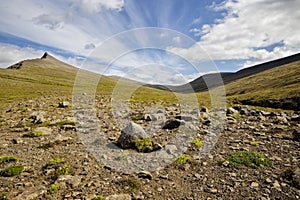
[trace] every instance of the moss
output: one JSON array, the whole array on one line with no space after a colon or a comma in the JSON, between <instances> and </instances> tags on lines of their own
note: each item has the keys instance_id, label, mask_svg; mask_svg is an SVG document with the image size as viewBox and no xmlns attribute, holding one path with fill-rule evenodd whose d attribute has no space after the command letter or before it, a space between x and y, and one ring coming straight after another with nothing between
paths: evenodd
<instances>
[{"instance_id":1,"label":"moss","mask_svg":"<svg viewBox=\"0 0 300 200\"><path fill-rule=\"evenodd\" d=\"M21 165L14 165L16 166L12 166L5 169L1 171L0 170L0 175L6 177L10 177L19 175L23 170L25 168Z\"/></svg>"},{"instance_id":2,"label":"moss","mask_svg":"<svg viewBox=\"0 0 300 200\"><path fill-rule=\"evenodd\" d=\"M51 184L49 188L48 187L48 191L51 193L55 193L58 192L58 191L60 187L60 185L58 184Z\"/></svg>"},{"instance_id":3,"label":"moss","mask_svg":"<svg viewBox=\"0 0 300 200\"><path fill-rule=\"evenodd\" d=\"M239 152L235 152L229 155L226 159L229 163L235 167L239 168L242 165L246 165L244 166L256 168L262 165L267 166L271 166L271 162L262 154L260 154L256 152L242 151L237 151Z\"/></svg>"},{"instance_id":4,"label":"moss","mask_svg":"<svg viewBox=\"0 0 300 200\"><path fill-rule=\"evenodd\" d=\"M149 138L144 138L142 139L137 139L133 142L135 142L135 146L138 152L147 152L151 151L151 150L153 143Z\"/></svg>"},{"instance_id":5,"label":"moss","mask_svg":"<svg viewBox=\"0 0 300 200\"><path fill-rule=\"evenodd\" d=\"M133 177L129 177L129 178L121 180L119 183L125 191L131 193L131 192L135 192L141 188L141 184L139 180Z\"/></svg>"},{"instance_id":6,"label":"moss","mask_svg":"<svg viewBox=\"0 0 300 200\"><path fill-rule=\"evenodd\" d=\"M191 143L193 145L199 148L203 145L202 141L200 139L194 138Z\"/></svg>"},{"instance_id":7,"label":"moss","mask_svg":"<svg viewBox=\"0 0 300 200\"><path fill-rule=\"evenodd\" d=\"M39 137L43 135L43 132L41 131L36 131L28 133L27 133L22 136L25 137L29 137L30 138Z\"/></svg>"},{"instance_id":8,"label":"moss","mask_svg":"<svg viewBox=\"0 0 300 200\"><path fill-rule=\"evenodd\" d=\"M135 115L137 116L133 116L132 119L133 121L144 120L144 116L142 115Z\"/></svg>"},{"instance_id":9,"label":"moss","mask_svg":"<svg viewBox=\"0 0 300 200\"><path fill-rule=\"evenodd\" d=\"M175 161L176 164L182 164L191 163L192 160L190 156L185 154L181 154Z\"/></svg>"},{"instance_id":10,"label":"moss","mask_svg":"<svg viewBox=\"0 0 300 200\"><path fill-rule=\"evenodd\" d=\"M8 162L13 162L18 161L18 157L14 156L4 156L6 155L0 157L0 164Z\"/></svg>"}]
</instances>

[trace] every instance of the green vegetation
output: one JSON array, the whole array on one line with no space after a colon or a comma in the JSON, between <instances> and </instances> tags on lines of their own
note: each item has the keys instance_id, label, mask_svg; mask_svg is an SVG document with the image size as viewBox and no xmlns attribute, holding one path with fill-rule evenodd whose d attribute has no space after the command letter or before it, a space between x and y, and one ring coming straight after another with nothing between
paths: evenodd
<instances>
[{"instance_id":1,"label":"green vegetation","mask_svg":"<svg viewBox=\"0 0 300 200\"><path fill-rule=\"evenodd\" d=\"M132 119L134 121L143 120L144 118L144 116L142 115L135 115L137 116L133 116Z\"/></svg>"},{"instance_id":2,"label":"green vegetation","mask_svg":"<svg viewBox=\"0 0 300 200\"><path fill-rule=\"evenodd\" d=\"M121 180L119 183L125 191L129 193L134 192L135 192L141 188L141 184L139 180L133 177L129 177L129 178Z\"/></svg>"},{"instance_id":3,"label":"green vegetation","mask_svg":"<svg viewBox=\"0 0 300 200\"><path fill-rule=\"evenodd\" d=\"M244 165L248 167L251 167L256 168L262 165L267 166L271 166L271 162L262 154L260 154L256 152L242 151L237 151L239 152L234 152L227 157L226 159L229 163L229 164L234 166L234 167L238 168L242 165Z\"/></svg>"},{"instance_id":4,"label":"green vegetation","mask_svg":"<svg viewBox=\"0 0 300 200\"><path fill-rule=\"evenodd\" d=\"M75 122L71 120L66 120L59 122L55 124L55 125L60 127L64 125L71 125L75 126Z\"/></svg>"},{"instance_id":5,"label":"green vegetation","mask_svg":"<svg viewBox=\"0 0 300 200\"><path fill-rule=\"evenodd\" d=\"M185 154L181 154L175 161L176 164L181 164L179 165L183 164L190 163L192 162L192 160L190 156Z\"/></svg>"},{"instance_id":6,"label":"green vegetation","mask_svg":"<svg viewBox=\"0 0 300 200\"><path fill-rule=\"evenodd\" d=\"M68 175L72 173L72 170L70 166L69 165L65 165L63 166L58 168L57 170L57 174L60 175Z\"/></svg>"},{"instance_id":7,"label":"green vegetation","mask_svg":"<svg viewBox=\"0 0 300 200\"><path fill-rule=\"evenodd\" d=\"M63 159L59 158L52 158L51 160L50 158L49 165L56 165L60 163L63 163L65 161Z\"/></svg>"},{"instance_id":8,"label":"green vegetation","mask_svg":"<svg viewBox=\"0 0 300 200\"><path fill-rule=\"evenodd\" d=\"M101 196L98 196L92 199L95 200L105 200L105 196L99 195Z\"/></svg>"},{"instance_id":9,"label":"green vegetation","mask_svg":"<svg viewBox=\"0 0 300 200\"><path fill-rule=\"evenodd\" d=\"M191 143L193 145L199 148L203 145L202 141L200 139L196 138L194 138Z\"/></svg>"},{"instance_id":10,"label":"green vegetation","mask_svg":"<svg viewBox=\"0 0 300 200\"><path fill-rule=\"evenodd\" d=\"M8 162L13 162L18 161L18 157L14 156L4 156L6 155L0 157L0 164Z\"/></svg>"},{"instance_id":11,"label":"green vegetation","mask_svg":"<svg viewBox=\"0 0 300 200\"><path fill-rule=\"evenodd\" d=\"M22 136L25 137L29 137L30 138L39 137L43 135L43 132L41 131L36 131L28 133L27 133Z\"/></svg>"},{"instance_id":12,"label":"green vegetation","mask_svg":"<svg viewBox=\"0 0 300 200\"><path fill-rule=\"evenodd\" d=\"M49 188L48 187L48 191L51 193L55 193L58 192L58 191L60 187L60 185L58 184L51 184Z\"/></svg>"},{"instance_id":13,"label":"green vegetation","mask_svg":"<svg viewBox=\"0 0 300 200\"><path fill-rule=\"evenodd\" d=\"M140 152L149 152L151 149L153 144L151 140L148 138L144 138L142 139L136 139L135 142L135 146L139 153Z\"/></svg>"},{"instance_id":14,"label":"green vegetation","mask_svg":"<svg viewBox=\"0 0 300 200\"><path fill-rule=\"evenodd\" d=\"M9 177L15 176L19 175L23 170L25 168L21 165L14 165L16 166L12 166L5 169L1 171L0 172L0 176Z\"/></svg>"},{"instance_id":15,"label":"green vegetation","mask_svg":"<svg viewBox=\"0 0 300 200\"><path fill-rule=\"evenodd\" d=\"M247 141L246 139L245 143L248 144L252 145L253 146L258 146L259 144L259 142L257 141Z\"/></svg>"}]
</instances>

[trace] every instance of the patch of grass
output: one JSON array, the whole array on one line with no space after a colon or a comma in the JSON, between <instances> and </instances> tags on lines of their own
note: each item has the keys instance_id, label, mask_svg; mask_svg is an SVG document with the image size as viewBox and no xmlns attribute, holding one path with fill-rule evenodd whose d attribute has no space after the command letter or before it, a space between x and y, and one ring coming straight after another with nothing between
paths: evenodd
<instances>
[{"instance_id":1,"label":"patch of grass","mask_svg":"<svg viewBox=\"0 0 300 200\"><path fill-rule=\"evenodd\" d=\"M92 199L95 200L105 200L105 196L99 195L101 196L98 196Z\"/></svg>"},{"instance_id":2,"label":"patch of grass","mask_svg":"<svg viewBox=\"0 0 300 200\"><path fill-rule=\"evenodd\" d=\"M192 160L190 156L185 154L181 154L175 161L176 164L181 164L179 165L183 164L190 163L192 162Z\"/></svg>"},{"instance_id":3,"label":"patch of grass","mask_svg":"<svg viewBox=\"0 0 300 200\"><path fill-rule=\"evenodd\" d=\"M49 165L56 165L64 162L64 160L60 158L52 158L51 160L50 158Z\"/></svg>"},{"instance_id":4,"label":"patch of grass","mask_svg":"<svg viewBox=\"0 0 300 200\"><path fill-rule=\"evenodd\" d=\"M25 137L29 137L30 138L39 137L43 135L43 132L41 131L36 131L28 133L27 133L22 136Z\"/></svg>"},{"instance_id":5,"label":"patch of grass","mask_svg":"<svg viewBox=\"0 0 300 200\"><path fill-rule=\"evenodd\" d=\"M191 143L193 145L199 148L203 145L202 141L200 139L196 138L194 138Z\"/></svg>"},{"instance_id":6,"label":"patch of grass","mask_svg":"<svg viewBox=\"0 0 300 200\"><path fill-rule=\"evenodd\" d=\"M58 192L58 191L60 187L60 185L58 184L51 184L49 188L48 187L48 191L51 193L55 193Z\"/></svg>"},{"instance_id":7,"label":"patch of grass","mask_svg":"<svg viewBox=\"0 0 300 200\"><path fill-rule=\"evenodd\" d=\"M151 150L153 143L149 138L144 138L142 139L136 139L135 142L135 146L138 152L149 152Z\"/></svg>"},{"instance_id":8,"label":"patch of grass","mask_svg":"<svg viewBox=\"0 0 300 200\"><path fill-rule=\"evenodd\" d=\"M71 125L75 126L75 122L71 120L66 120L59 122L54 125L61 127L64 125Z\"/></svg>"},{"instance_id":9,"label":"patch of grass","mask_svg":"<svg viewBox=\"0 0 300 200\"><path fill-rule=\"evenodd\" d=\"M262 154L260 154L256 152L242 151L237 151L239 152L234 152L227 157L226 159L229 163L229 164L234 166L234 167L238 168L242 165L244 165L248 167L256 168L262 165L267 166L271 166L271 162Z\"/></svg>"},{"instance_id":10,"label":"patch of grass","mask_svg":"<svg viewBox=\"0 0 300 200\"><path fill-rule=\"evenodd\" d=\"M69 165L65 165L63 166L58 168L57 171L57 175L68 175L72 173L72 170L70 166Z\"/></svg>"},{"instance_id":11,"label":"patch of grass","mask_svg":"<svg viewBox=\"0 0 300 200\"><path fill-rule=\"evenodd\" d=\"M17 176L18 175L23 171L24 167L21 165L14 165L16 166L12 166L5 169L1 171L0 172L0 176L9 177Z\"/></svg>"},{"instance_id":12,"label":"patch of grass","mask_svg":"<svg viewBox=\"0 0 300 200\"><path fill-rule=\"evenodd\" d=\"M8 162L13 162L18 161L18 157L14 156L4 156L6 155L0 157L0 164Z\"/></svg>"},{"instance_id":13,"label":"patch of grass","mask_svg":"<svg viewBox=\"0 0 300 200\"><path fill-rule=\"evenodd\" d=\"M141 184L139 180L133 177L129 177L129 178L122 180L119 182L125 191L131 193L131 192L135 192L141 188Z\"/></svg>"}]
</instances>

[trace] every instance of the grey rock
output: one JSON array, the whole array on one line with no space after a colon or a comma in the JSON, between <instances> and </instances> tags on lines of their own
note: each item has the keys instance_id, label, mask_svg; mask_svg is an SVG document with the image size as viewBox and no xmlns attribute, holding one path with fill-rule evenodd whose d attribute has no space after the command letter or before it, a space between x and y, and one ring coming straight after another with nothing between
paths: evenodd
<instances>
[{"instance_id":1,"label":"grey rock","mask_svg":"<svg viewBox=\"0 0 300 200\"><path fill-rule=\"evenodd\" d=\"M35 186L37 187L32 187L27 189L22 193L15 198L17 200L31 200L38 199L38 197L39 197L45 193L47 193L47 190L45 186Z\"/></svg>"},{"instance_id":2,"label":"grey rock","mask_svg":"<svg viewBox=\"0 0 300 200\"><path fill-rule=\"evenodd\" d=\"M130 122L130 124L124 128L121 132L121 134L117 141L118 145L122 148L124 149L133 148L135 147L135 141L136 139L140 139L147 138L147 135L143 128L139 125L133 122Z\"/></svg>"},{"instance_id":3,"label":"grey rock","mask_svg":"<svg viewBox=\"0 0 300 200\"><path fill-rule=\"evenodd\" d=\"M30 117L31 120L32 118L32 123L36 124L40 124L44 122L45 122L45 120L44 116L45 112L41 111L36 111L32 113Z\"/></svg>"},{"instance_id":4,"label":"grey rock","mask_svg":"<svg viewBox=\"0 0 300 200\"><path fill-rule=\"evenodd\" d=\"M128 194L114 194L116 195L111 195L105 198L107 199L104 200L131 200L132 199L130 195Z\"/></svg>"},{"instance_id":5,"label":"grey rock","mask_svg":"<svg viewBox=\"0 0 300 200\"><path fill-rule=\"evenodd\" d=\"M164 113L158 113L156 114L146 114L144 117L145 120L148 121L165 121L166 119L166 117Z\"/></svg>"},{"instance_id":6,"label":"grey rock","mask_svg":"<svg viewBox=\"0 0 300 200\"><path fill-rule=\"evenodd\" d=\"M178 115L174 118L176 119L186 121L186 122L191 121L197 121L198 119L197 118L193 116L183 115Z\"/></svg>"},{"instance_id":7,"label":"grey rock","mask_svg":"<svg viewBox=\"0 0 300 200\"><path fill-rule=\"evenodd\" d=\"M177 146L175 145L166 145L165 148L167 153L169 154L176 155L176 153L178 150Z\"/></svg>"},{"instance_id":8,"label":"grey rock","mask_svg":"<svg viewBox=\"0 0 300 200\"><path fill-rule=\"evenodd\" d=\"M50 128L46 127L38 127L33 131L37 132L41 132L43 136L44 135L49 135L53 132L52 131Z\"/></svg>"},{"instance_id":9,"label":"grey rock","mask_svg":"<svg viewBox=\"0 0 300 200\"><path fill-rule=\"evenodd\" d=\"M177 128L181 125L184 124L184 121L176 119L169 119L171 120L167 120L162 127L162 129L173 129Z\"/></svg>"},{"instance_id":10,"label":"grey rock","mask_svg":"<svg viewBox=\"0 0 300 200\"><path fill-rule=\"evenodd\" d=\"M64 102L59 102L58 108L59 107L60 108L64 108L69 106L71 104L67 101L62 101Z\"/></svg>"},{"instance_id":11,"label":"grey rock","mask_svg":"<svg viewBox=\"0 0 300 200\"><path fill-rule=\"evenodd\" d=\"M229 115L235 114L239 113L239 111L231 107L227 109L226 114Z\"/></svg>"},{"instance_id":12,"label":"grey rock","mask_svg":"<svg viewBox=\"0 0 300 200\"><path fill-rule=\"evenodd\" d=\"M71 186L73 188L78 187L81 182L81 177L79 176L66 175L62 175L58 177L58 178L55 182L55 184L60 184L64 185L67 184Z\"/></svg>"}]
</instances>

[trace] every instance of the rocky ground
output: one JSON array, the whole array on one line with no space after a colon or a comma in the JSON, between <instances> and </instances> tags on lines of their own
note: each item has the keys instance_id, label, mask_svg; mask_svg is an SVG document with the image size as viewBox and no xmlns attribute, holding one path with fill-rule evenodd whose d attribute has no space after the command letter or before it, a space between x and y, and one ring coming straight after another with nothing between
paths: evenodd
<instances>
[{"instance_id":1,"label":"rocky ground","mask_svg":"<svg viewBox=\"0 0 300 200\"><path fill-rule=\"evenodd\" d=\"M1 111L0 125L0 199L166 199L300 199L300 124L300 112L266 112L243 106L236 106L226 110L227 114L223 130L214 148L203 158L199 159L198 153L202 149L193 143L185 154L189 158L186 163L182 162L174 162L155 171L143 171L130 174L119 171L98 161L87 149L78 136L74 121L74 113L72 109L71 100L52 97L44 97L34 100L28 100L15 104L11 104ZM112 143L117 143L123 127L119 127L114 120L109 107L110 99L103 97L97 97L96 104L97 115L102 129ZM255 166L235 165L228 158L235 152L257 152L266 157L261 159L271 161L268 165ZM149 111L143 108L156 104L153 102L147 106L136 104L131 105L131 116L137 126L143 127L146 131L154 119L147 115ZM210 112L202 107L199 117L199 126L196 131L196 138L204 141L210 125ZM179 128L175 126L161 129L152 135L153 142L159 144L160 148L165 148L166 143ZM180 114L179 104L160 105L160 107L165 116L159 119L164 121L174 118ZM13 173L5 170L13 166L21 166L19 172ZM182 117L179 125L187 120ZM133 149L123 151L134 151Z\"/></svg>"}]
</instances>

